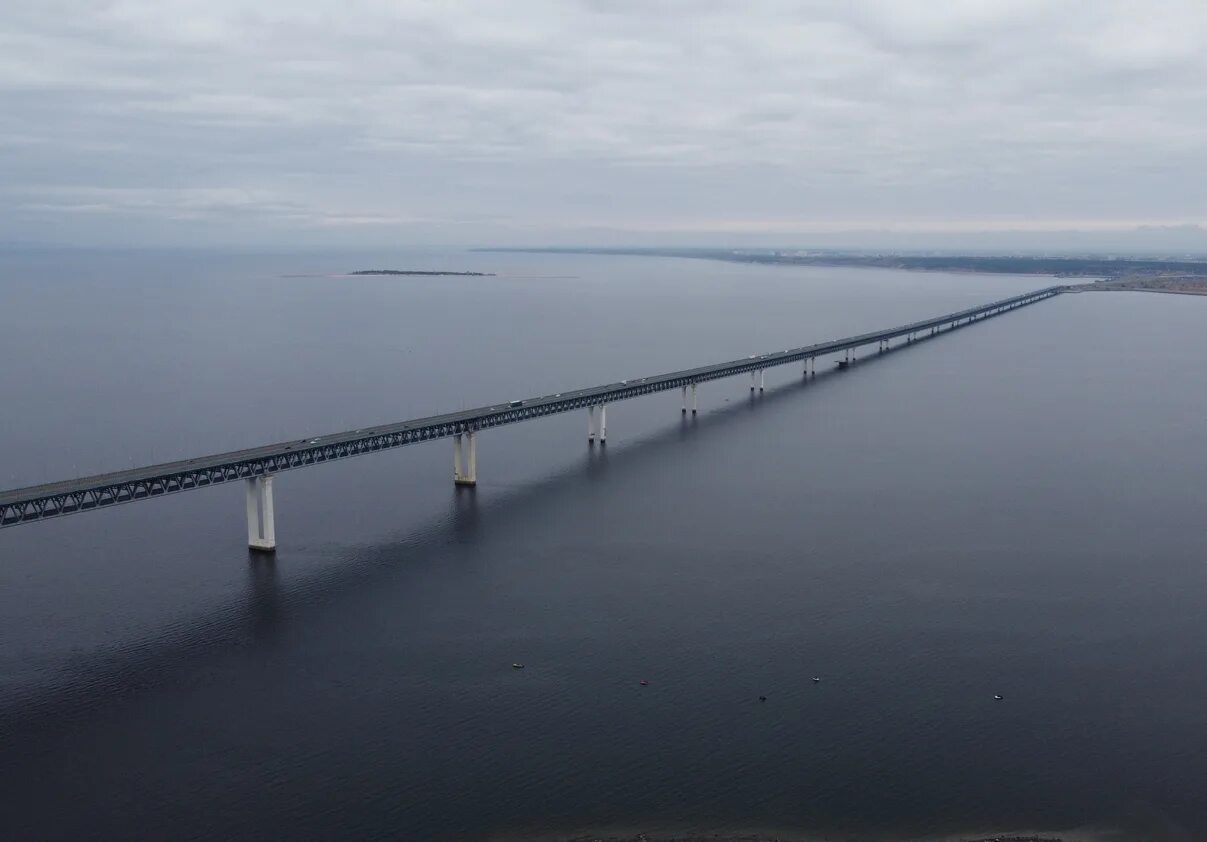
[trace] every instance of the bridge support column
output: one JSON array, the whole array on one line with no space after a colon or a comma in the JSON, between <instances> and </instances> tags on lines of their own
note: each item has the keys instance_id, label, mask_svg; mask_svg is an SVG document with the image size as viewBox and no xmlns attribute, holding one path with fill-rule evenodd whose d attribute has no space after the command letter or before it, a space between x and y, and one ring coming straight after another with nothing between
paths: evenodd
<instances>
[{"instance_id":1,"label":"bridge support column","mask_svg":"<svg viewBox=\"0 0 1207 842\"><path fill-rule=\"evenodd\" d=\"M765 370L759 370L759 391L761 392L765 390Z\"/></svg>"},{"instance_id":2,"label":"bridge support column","mask_svg":"<svg viewBox=\"0 0 1207 842\"><path fill-rule=\"evenodd\" d=\"M601 445L606 443L606 404L599 406L598 433L599 441Z\"/></svg>"},{"instance_id":3,"label":"bridge support column","mask_svg":"<svg viewBox=\"0 0 1207 842\"><path fill-rule=\"evenodd\" d=\"M589 444L594 443L596 431L595 411L596 407L592 405L588 407L588 438Z\"/></svg>"},{"instance_id":4,"label":"bridge support column","mask_svg":"<svg viewBox=\"0 0 1207 842\"><path fill-rule=\"evenodd\" d=\"M756 386L756 372L751 370L750 375L751 380L750 385L750 391L754 393Z\"/></svg>"},{"instance_id":5,"label":"bridge support column","mask_svg":"<svg viewBox=\"0 0 1207 842\"><path fill-rule=\"evenodd\" d=\"M476 435L473 431L463 434L454 435L454 480L456 486L476 486ZM463 438L465 443L466 450L463 471Z\"/></svg>"},{"instance_id":6,"label":"bridge support column","mask_svg":"<svg viewBox=\"0 0 1207 842\"><path fill-rule=\"evenodd\" d=\"M271 476L259 476L246 479L246 503L249 549L262 552L275 552L275 524Z\"/></svg>"},{"instance_id":7,"label":"bridge support column","mask_svg":"<svg viewBox=\"0 0 1207 842\"><path fill-rule=\"evenodd\" d=\"M691 386L691 411L693 415L697 414L698 407L697 394L697 384L693 383Z\"/></svg>"},{"instance_id":8,"label":"bridge support column","mask_svg":"<svg viewBox=\"0 0 1207 842\"><path fill-rule=\"evenodd\" d=\"M682 407L681 411L683 415L687 413L687 387L686 385L682 387Z\"/></svg>"}]
</instances>

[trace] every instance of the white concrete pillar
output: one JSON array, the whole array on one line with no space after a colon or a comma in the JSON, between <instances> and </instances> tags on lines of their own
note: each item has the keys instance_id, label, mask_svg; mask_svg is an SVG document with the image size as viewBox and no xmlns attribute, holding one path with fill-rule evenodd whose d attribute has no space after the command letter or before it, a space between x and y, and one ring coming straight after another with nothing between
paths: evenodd
<instances>
[{"instance_id":1,"label":"white concrete pillar","mask_svg":"<svg viewBox=\"0 0 1207 842\"><path fill-rule=\"evenodd\" d=\"M765 387L765 370L759 370L759 390L760 392L764 391Z\"/></svg>"},{"instance_id":2,"label":"white concrete pillar","mask_svg":"<svg viewBox=\"0 0 1207 842\"><path fill-rule=\"evenodd\" d=\"M593 442L595 437L595 406L588 406L588 438L589 442Z\"/></svg>"},{"instance_id":3,"label":"white concrete pillar","mask_svg":"<svg viewBox=\"0 0 1207 842\"><path fill-rule=\"evenodd\" d=\"M693 415L697 414L698 403L697 402L697 384L693 383L691 386L692 406L691 409Z\"/></svg>"},{"instance_id":4,"label":"white concrete pillar","mask_svg":"<svg viewBox=\"0 0 1207 842\"><path fill-rule=\"evenodd\" d=\"M601 444L606 441L606 405L599 405L598 428L598 437Z\"/></svg>"},{"instance_id":5,"label":"white concrete pillar","mask_svg":"<svg viewBox=\"0 0 1207 842\"><path fill-rule=\"evenodd\" d=\"M473 431L455 436L454 459L454 483L459 486L471 486L476 485L476 435ZM467 451L464 455L466 457L463 462L463 439Z\"/></svg>"},{"instance_id":6,"label":"white concrete pillar","mask_svg":"<svg viewBox=\"0 0 1207 842\"><path fill-rule=\"evenodd\" d=\"M247 530L249 547L256 550L261 539L261 530L259 508L259 499L257 485L257 478L248 478L245 483L246 499Z\"/></svg>"},{"instance_id":7,"label":"white concrete pillar","mask_svg":"<svg viewBox=\"0 0 1207 842\"><path fill-rule=\"evenodd\" d=\"M246 505L249 548L256 551L269 552L275 551L275 523L271 476L250 477L246 481Z\"/></svg>"},{"instance_id":8,"label":"white concrete pillar","mask_svg":"<svg viewBox=\"0 0 1207 842\"><path fill-rule=\"evenodd\" d=\"M468 446L468 468L466 478L467 484L476 484L476 432L472 431L466 435Z\"/></svg>"},{"instance_id":9,"label":"white concrete pillar","mask_svg":"<svg viewBox=\"0 0 1207 842\"><path fill-rule=\"evenodd\" d=\"M686 385L682 387L682 408L681 410L682 414L686 414L687 410L687 387Z\"/></svg>"},{"instance_id":10,"label":"white concrete pillar","mask_svg":"<svg viewBox=\"0 0 1207 842\"><path fill-rule=\"evenodd\" d=\"M755 391L757 380L755 371L751 371L750 374L751 380L750 387L750 391L753 392Z\"/></svg>"}]
</instances>

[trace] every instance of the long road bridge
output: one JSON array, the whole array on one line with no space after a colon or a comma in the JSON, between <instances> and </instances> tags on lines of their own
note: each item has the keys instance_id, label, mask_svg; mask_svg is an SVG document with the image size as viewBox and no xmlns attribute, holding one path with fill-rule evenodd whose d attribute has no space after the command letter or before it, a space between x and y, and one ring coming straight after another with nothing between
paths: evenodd
<instances>
[{"instance_id":1,"label":"long road bridge","mask_svg":"<svg viewBox=\"0 0 1207 842\"><path fill-rule=\"evenodd\" d=\"M857 349L875 344L880 352L891 349L893 341L910 343L1056 296L1067 288L1055 286L938 317L887 329L707 366L413 420L91 476L0 492L0 527L7 527L239 480L245 481L249 548L272 552L276 546L272 486L272 477L279 472L441 438L454 438L454 483L466 486L476 485L476 436L482 430L584 408L588 411L588 442L606 442L606 413L608 403L676 389L682 392L682 413L697 412L697 388L700 383L750 373L750 390L763 389L766 368L803 362L805 376L815 372L817 358L843 354L836 364L846 366Z\"/></svg>"}]
</instances>

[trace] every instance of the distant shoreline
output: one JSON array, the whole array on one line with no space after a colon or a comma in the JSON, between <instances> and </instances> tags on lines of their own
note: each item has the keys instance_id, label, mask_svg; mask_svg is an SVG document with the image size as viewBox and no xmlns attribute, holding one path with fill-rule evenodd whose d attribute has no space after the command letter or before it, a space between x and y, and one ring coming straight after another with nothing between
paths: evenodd
<instances>
[{"instance_id":1,"label":"distant shoreline","mask_svg":"<svg viewBox=\"0 0 1207 842\"><path fill-rule=\"evenodd\" d=\"M813 266L995 274L1035 275L1092 280L1104 284L1127 284L1130 290L1200 293L1184 288L1202 286L1207 293L1207 260L1167 258L1054 257L1015 255L969 255L865 254L835 251L802 251L762 249L626 249L554 248L486 248L473 251L665 257L675 257L782 266ZM1095 289L1126 288L1095 285Z\"/></svg>"},{"instance_id":2,"label":"distant shoreline","mask_svg":"<svg viewBox=\"0 0 1207 842\"><path fill-rule=\"evenodd\" d=\"M370 269L368 270L358 270L347 273L347 276L447 276L470 277L493 277L494 273L467 271L423 270Z\"/></svg>"},{"instance_id":3,"label":"distant shoreline","mask_svg":"<svg viewBox=\"0 0 1207 842\"><path fill-rule=\"evenodd\" d=\"M1156 276L1139 278L1125 277L1080 286L1080 291L1093 292L1138 292L1198 296L1207 296L1207 277L1193 276L1164 277Z\"/></svg>"}]
</instances>

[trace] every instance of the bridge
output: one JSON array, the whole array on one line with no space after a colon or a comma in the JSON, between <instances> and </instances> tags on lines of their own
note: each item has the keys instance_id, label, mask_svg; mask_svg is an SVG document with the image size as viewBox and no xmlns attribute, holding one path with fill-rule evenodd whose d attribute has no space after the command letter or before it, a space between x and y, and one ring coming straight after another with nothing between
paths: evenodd
<instances>
[{"instance_id":1,"label":"bridge","mask_svg":"<svg viewBox=\"0 0 1207 842\"><path fill-rule=\"evenodd\" d=\"M682 413L697 413L697 388L701 383L749 373L751 391L763 389L766 368L803 363L805 377L816 373L816 359L842 354L836 365L846 367L858 349L876 344L879 352L890 350L893 342L912 343L1059 295L1068 288L1055 286L945 315L883 330L702 367L413 420L45 484L0 492L0 528L241 480L245 482L249 548L270 553L276 546L272 478L283 471L442 438L454 439L454 482L464 487L476 484L477 433L491 428L580 409L588 410L588 444L606 443L606 415L608 403L676 389L682 391Z\"/></svg>"}]
</instances>

